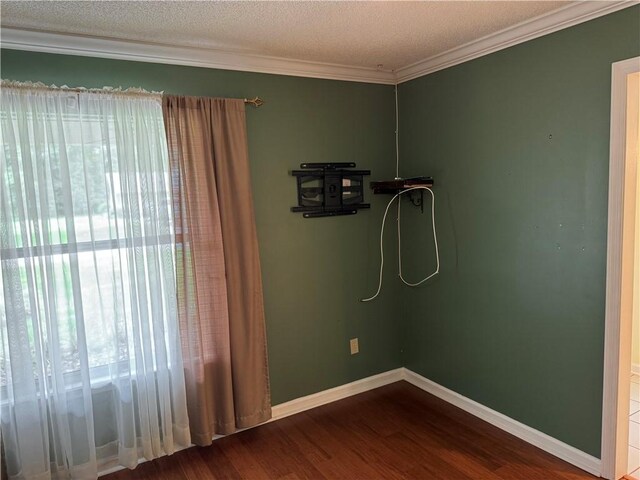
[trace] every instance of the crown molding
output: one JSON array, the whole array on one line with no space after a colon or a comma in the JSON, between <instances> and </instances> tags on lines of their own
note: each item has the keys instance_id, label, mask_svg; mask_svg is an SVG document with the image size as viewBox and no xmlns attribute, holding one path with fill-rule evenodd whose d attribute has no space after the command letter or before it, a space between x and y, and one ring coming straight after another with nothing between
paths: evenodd
<instances>
[{"instance_id":1,"label":"crown molding","mask_svg":"<svg viewBox=\"0 0 640 480\"><path fill-rule=\"evenodd\" d=\"M439 54L399 69L396 72L397 83L401 83L478 58L491 53L567 28L631 6L640 4L638 0L610 1L607 2L580 1L559 9L523 22Z\"/></svg>"},{"instance_id":2,"label":"crown molding","mask_svg":"<svg viewBox=\"0 0 640 480\"><path fill-rule=\"evenodd\" d=\"M342 65L232 52L220 50L149 43L89 36L27 30L8 27L4 27L0 30L1 48L20 50L145 62L193 66L219 69L295 76L392 85L396 83L393 71L362 67Z\"/></svg>"},{"instance_id":3,"label":"crown molding","mask_svg":"<svg viewBox=\"0 0 640 480\"><path fill-rule=\"evenodd\" d=\"M29 30L7 27L0 28L1 48L155 63L182 65L220 69L336 80L393 85L404 82L555 32L640 3L640 0L618 0L608 2L598 1L579 1L562 8L526 21L447 51L393 71L370 68L291 59L194 47L188 47L88 36Z\"/></svg>"}]
</instances>

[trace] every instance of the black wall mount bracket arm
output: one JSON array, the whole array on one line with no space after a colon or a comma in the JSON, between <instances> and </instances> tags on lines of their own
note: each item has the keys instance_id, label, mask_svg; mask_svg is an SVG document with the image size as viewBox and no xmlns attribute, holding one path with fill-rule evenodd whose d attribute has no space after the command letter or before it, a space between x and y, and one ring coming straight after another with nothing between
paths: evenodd
<instances>
[{"instance_id":1,"label":"black wall mount bracket arm","mask_svg":"<svg viewBox=\"0 0 640 480\"><path fill-rule=\"evenodd\" d=\"M364 176L370 175L370 170L355 170L356 163L302 163L299 170L291 170L291 175L297 178L297 187L298 205L290 208L292 212L302 212L305 218L349 215L356 214L358 210L370 208L370 204L364 203Z\"/></svg>"}]
</instances>

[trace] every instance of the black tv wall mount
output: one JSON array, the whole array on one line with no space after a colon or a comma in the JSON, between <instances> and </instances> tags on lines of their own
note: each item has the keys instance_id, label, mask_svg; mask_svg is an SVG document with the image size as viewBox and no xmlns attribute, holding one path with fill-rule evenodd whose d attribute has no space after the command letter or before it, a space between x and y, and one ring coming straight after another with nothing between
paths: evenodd
<instances>
[{"instance_id":1,"label":"black tv wall mount","mask_svg":"<svg viewBox=\"0 0 640 480\"><path fill-rule=\"evenodd\" d=\"M347 215L356 214L359 209L370 208L370 204L364 203L364 186L363 177L371 174L369 170L354 170L356 163L302 163L299 170L291 170L291 175L297 178L297 186L298 206L291 207L291 212L302 212L304 218Z\"/></svg>"}]
</instances>

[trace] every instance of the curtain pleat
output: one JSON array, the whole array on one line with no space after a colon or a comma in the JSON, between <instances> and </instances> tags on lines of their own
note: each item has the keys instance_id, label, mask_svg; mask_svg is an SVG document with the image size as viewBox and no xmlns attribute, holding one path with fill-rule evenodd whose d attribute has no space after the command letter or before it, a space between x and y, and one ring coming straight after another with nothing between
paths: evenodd
<instances>
[{"instance_id":1,"label":"curtain pleat","mask_svg":"<svg viewBox=\"0 0 640 480\"><path fill-rule=\"evenodd\" d=\"M192 443L208 446L215 434L226 434L261 423L271 417L270 397L262 285L250 179L244 104L242 100L192 97L164 96L163 111L171 166L176 236L178 312Z\"/></svg>"}]
</instances>

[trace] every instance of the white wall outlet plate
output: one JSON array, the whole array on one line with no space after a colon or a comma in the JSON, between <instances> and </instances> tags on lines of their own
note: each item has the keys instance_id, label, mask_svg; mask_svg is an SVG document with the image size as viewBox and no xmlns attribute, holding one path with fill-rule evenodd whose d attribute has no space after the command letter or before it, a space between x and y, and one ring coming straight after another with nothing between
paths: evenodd
<instances>
[{"instance_id":1,"label":"white wall outlet plate","mask_svg":"<svg viewBox=\"0 0 640 480\"><path fill-rule=\"evenodd\" d=\"M352 355L359 353L359 347L358 338L354 338L350 340L350 351Z\"/></svg>"}]
</instances>

